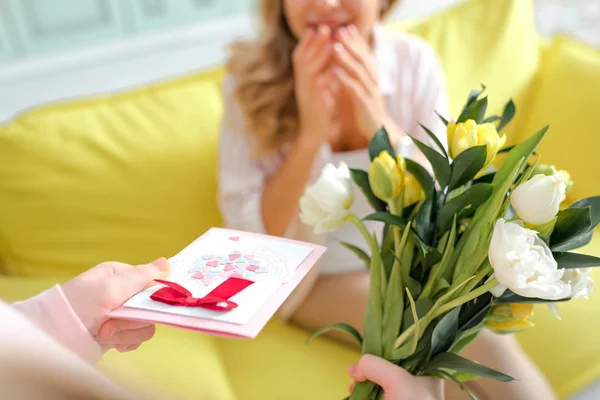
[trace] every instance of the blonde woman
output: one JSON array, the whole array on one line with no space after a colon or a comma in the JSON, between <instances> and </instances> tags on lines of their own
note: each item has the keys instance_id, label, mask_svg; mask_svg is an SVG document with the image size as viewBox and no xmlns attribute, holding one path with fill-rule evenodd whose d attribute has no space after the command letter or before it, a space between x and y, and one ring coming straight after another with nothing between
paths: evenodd
<instances>
[{"instance_id":1,"label":"blonde woman","mask_svg":"<svg viewBox=\"0 0 600 400\"><path fill-rule=\"evenodd\" d=\"M418 123L428 126L445 143L445 128L435 113L446 115L448 109L444 78L440 65L432 49L421 40L406 34L385 29L380 23L398 0L261 0L262 29L257 40L234 45L225 86L225 110L220 142L220 206L227 225L232 228L323 243L329 248L317 272L301 285L280 311L280 316L309 329L316 329L340 320L362 328L368 290L368 275L364 263L341 245L340 241L361 245L361 237L349 225L336 232L322 236L315 235L298 220L299 200L306 186L312 182L326 163L343 160L351 167L366 169L369 164L367 146L372 136L381 126L385 126L398 152L423 163L425 159L416 151L406 132L425 142L431 141ZM501 399L552 399L547 384L510 338L501 345L475 354L475 358L493 365L526 381L520 385L503 386ZM372 209L359 191L352 210L358 215L367 215ZM485 334L480 341L485 348L499 340ZM507 358L497 353L506 351L512 356ZM375 224L370 230L381 229ZM533 392L524 389L531 385Z\"/></svg>"}]
</instances>

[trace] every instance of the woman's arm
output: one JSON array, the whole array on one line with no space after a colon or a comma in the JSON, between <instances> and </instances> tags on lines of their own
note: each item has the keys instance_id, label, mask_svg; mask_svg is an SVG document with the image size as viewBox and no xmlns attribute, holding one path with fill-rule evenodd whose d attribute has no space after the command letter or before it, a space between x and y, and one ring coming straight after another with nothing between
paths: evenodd
<instances>
[{"instance_id":1,"label":"woman's arm","mask_svg":"<svg viewBox=\"0 0 600 400\"><path fill-rule=\"evenodd\" d=\"M306 135L300 134L285 156L274 157L258 160L253 156L255 145L245 128L241 111L233 98L232 94L235 83L231 77L225 82L225 111L221 128L219 159L219 204L226 223L230 228L279 236L283 236L298 215L300 198L312 176L314 163L322 148L323 142L315 135ZM269 177L272 167L276 171Z\"/></svg>"},{"instance_id":2,"label":"woman's arm","mask_svg":"<svg viewBox=\"0 0 600 400\"><path fill-rule=\"evenodd\" d=\"M93 364L99 361L102 355L101 348L76 314L64 294L60 286L56 285L50 289L36 296L24 301L12 304L14 308L27 317L38 327L70 350L88 362Z\"/></svg>"}]
</instances>

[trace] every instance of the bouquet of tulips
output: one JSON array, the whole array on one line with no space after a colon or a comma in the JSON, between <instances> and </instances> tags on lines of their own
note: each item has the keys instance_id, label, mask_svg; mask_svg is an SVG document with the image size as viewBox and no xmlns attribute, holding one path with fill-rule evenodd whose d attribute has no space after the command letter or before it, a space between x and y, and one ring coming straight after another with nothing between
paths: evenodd
<instances>
[{"instance_id":1,"label":"bouquet of tulips","mask_svg":"<svg viewBox=\"0 0 600 400\"><path fill-rule=\"evenodd\" d=\"M453 381L465 389L463 382L479 376L509 382L512 377L457 355L485 327L507 334L532 326L530 319L534 303L554 303L588 295L593 287L589 267L600 266L600 259L573 251L590 242L595 228L600 222L600 196L579 200L567 208L561 206L572 183L568 174L553 167L539 165L535 150L549 128L544 128L516 146L503 148L507 137L500 133L515 115L514 102L508 102L501 116L486 116L487 97L482 97L483 88L471 92L461 114L455 122L442 119L447 127L449 153L431 131L423 127L432 140L433 148L414 138L414 142L431 164L433 175L415 161L396 155L384 128L376 133L369 145L371 164L368 171L350 169L343 163L325 166L318 181L307 189L301 200L301 220L319 233L336 230L346 223L353 223L363 236L367 249L348 244L347 248L365 261L370 270L370 286L363 335L347 324L338 323L315 332L311 338L333 329L346 332L362 346L362 352L385 358L415 375L425 375ZM371 215L357 216L352 211L354 183L361 189L375 211ZM381 388L370 382L356 384L350 399L362 400L382 398ZM381 241L362 221L382 221ZM499 168L494 168L498 153L507 153Z\"/></svg>"}]
</instances>

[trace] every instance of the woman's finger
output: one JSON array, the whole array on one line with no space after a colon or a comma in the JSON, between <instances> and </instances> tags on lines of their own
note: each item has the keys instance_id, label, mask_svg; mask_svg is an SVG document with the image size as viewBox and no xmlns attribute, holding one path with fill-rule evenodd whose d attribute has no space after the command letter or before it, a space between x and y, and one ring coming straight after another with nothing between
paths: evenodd
<instances>
[{"instance_id":1,"label":"woman's finger","mask_svg":"<svg viewBox=\"0 0 600 400\"><path fill-rule=\"evenodd\" d=\"M415 378L403 369L381 358L370 355L366 355L361 358L359 362L354 368L350 368L349 372L352 378L359 382L370 381L375 383L382 387L387 395L395 393L399 393L399 389L403 387L408 393L412 387L410 378Z\"/></svg>"},{"instance_id":2,"label":"woman's finger","mask_svg":"<svg viewBox=\"0 0 600 400\"><path fill-rule=\"evenodd\" d=\"M338 42L334 46L334 51L336 60L338 63L339 67L343 68L349 75L361 84L367 92L375 83L369 75L362 64L361 64L353 57L350 54L343 44Z\"/></svg>"},{"instance_id":3,"label":"woman's finger","mask_svg":"<svg viewBox=\"0 0 600 400\"><path fill-rule=\"evenodd\" d=\"M311 64L315 58L319 56L319 55L325 47L331 40L331 29L326 26L320 26L317 30L315 40L310 43L305 49L304 52L305 53L304 60L305 64Z\"/></svg>"},{"instance_id":4,"label":"woman's finger","mask_svg":"<svg viewBox=\"0 0 600 400\"><path fill-rule=\"evenodd\" d=\"M349 27L344 27L340 28L339 35L341 42L348 51L349 55L355 59L364 68L372 82L376 83L378 79L376 69L372 62L369 48L360 35L355 27L351 26Z\"/></svg>"},{"instance_id":5,"label":"woman's finger","mask_svg":"<svg viewBox=\"0 0 600 400\"><path fill-rule=\"evenodd\" d=\"M154 326L154 324L138 321L128 320L114 319L110 319L103 324L100 328L97 335L97 339L100 340L107 339L113 336L117 333L122 331L131 330L136 330L152 326Z\"/></svg>"},{"instance_id":6,"label":"woman's finger","mask_svg":"<svg viewBox=\"0 0 600 400\"><path fill-rule=\"evenodd\" d=\"M334 71L335 75L339 80L342 87L344 88L354 96L354 100L357 100L362 103L366 103L367 93L364 87L357 80L352 77L343 69L337 66Z\"/></svg>"},{"instance_id":7,"label":"woman's finger","mask_svg":"<svg viewBox=\"0 0 600 400\"><path fill-rule=\"evenodd\" d=\"M127 330L118 332L114 335L108 338L98 339L98 343L102 345L133 345L140 344L151 339L155 333L155 327L154 325L142 328L133 330Z\"/></svg>"}]
</instances>

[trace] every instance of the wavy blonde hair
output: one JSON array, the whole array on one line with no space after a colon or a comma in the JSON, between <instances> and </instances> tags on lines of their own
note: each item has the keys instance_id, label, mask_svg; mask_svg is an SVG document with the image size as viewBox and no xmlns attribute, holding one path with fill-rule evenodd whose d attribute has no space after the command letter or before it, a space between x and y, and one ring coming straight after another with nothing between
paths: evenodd
<instances>
[{"instance_id":1,"label":"wavy blonde hair","mask_svg":"<svg viewBox=\"0 0 600 400\"><path fill-rule=\"evenodd\" d=\"M238 103L243 114L249 131L258 141L258 153L266 153L276 151L285 143L293 140L298 130L298 114L294 88L294 80L292 60L292 54L298 42L288 26L283 9L283 0L260 0L261 29L258 40L237 42L232 45L232 54L228 67L230 72L236 79L236 87L233 93L234 98ZM383 18L400 0L384 0L381 14Z\"/></svg>"}]
</instances>

